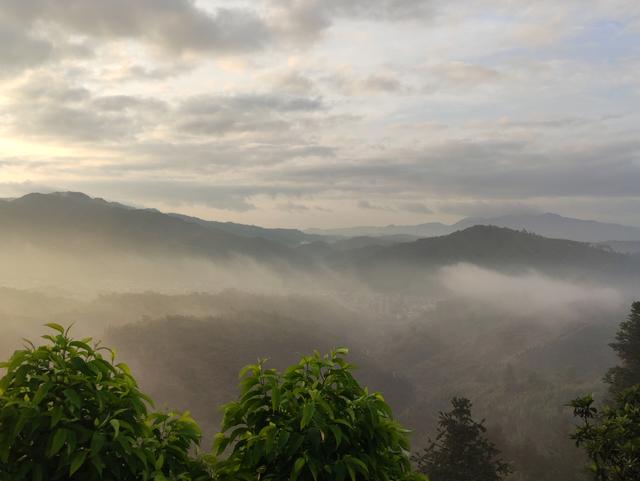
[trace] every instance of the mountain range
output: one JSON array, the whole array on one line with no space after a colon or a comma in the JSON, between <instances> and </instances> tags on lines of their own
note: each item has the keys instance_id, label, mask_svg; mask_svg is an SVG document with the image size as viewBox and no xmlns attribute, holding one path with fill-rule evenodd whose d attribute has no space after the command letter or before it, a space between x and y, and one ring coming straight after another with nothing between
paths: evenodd
<instances>
[{"instance_id":1,"label":"mountain range","mask_svg":"<svg viewBox=\"0 0 640 481\"><path fill-rule=\"evenodd\" d=\"M551 213L537 214L507 215L498 217L486 218L466 218L454 224L447 224L436 222L413 225L363 226L357 227L330 229L310 229L306 231L312 234L350 237L363 236L371 236L408 235L420 238L446 235L476 225L491 225L518 230L524 230L548 237L587 242L628 241L640 241L640 228L631 226L565 217Z\"/></svg>"},{"instance_id":2,"label":"mountain range","mask_svg":"<svg viewBox=\"0 0 640 481\"><path fill-rule=\"evenodd\" d=\"M615 252L619 246L630 249L628 238L633 237L635 228L565 218L551 214L462 221L449 227L450 233L417 239L411 234L393 233L395 228L385 235L357 237L324 236L293 229L268 229L256 226L210 221L178 214L165 214L154 209L138 209L77 193L29 194L20 198L0 202L0 224L3 234L3 246L31 246L56 252L70 253L77 258L90 258L107 253L121 257L125 254L157 259L201 258L213 261L245 257L270 266L293 266L306 269L312 266L332 267L337 271L355 271L359 276L370 277L373 268L376 273L401 266L403 275L414 278L406 273L463 262L494 268L522 269L531 268L546 270L554 274L587 274L597 277L636 277L640 269L640 258ZM545 238L543 233L573 233L575 237L589 237L594 240L619 238L621 243L597 245L572 240ZM424 235L434 225L425 223L421 228ZM536 233L521 231L523 224ZM496 224L509 224L502 228Z\"/></svg>"}]
</instances>

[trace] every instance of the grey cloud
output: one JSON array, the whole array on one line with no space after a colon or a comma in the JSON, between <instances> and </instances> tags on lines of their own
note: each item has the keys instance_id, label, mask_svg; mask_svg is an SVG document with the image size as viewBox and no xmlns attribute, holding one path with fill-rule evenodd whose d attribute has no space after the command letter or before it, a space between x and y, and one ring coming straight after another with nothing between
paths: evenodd
<instances>
[{"instance_id":1,"label":"grey cloud","mask_svg":"<svg viewBox=\"0 0 640 481\"><path fill-rule=\"evenodd\" d=\"M271 94L263 95L210 96L203 96L193 97L187 100L183 105L183 110L188 113L192 113L196 114L203 113L216 112L222 110L235 110L255 112L262 111L277 111L281 112L312 111L320 110L323 107L321 99L295 96L286 96Z\"/></svg>"},{"instance_id":2,"label":"grey cloud","mask_svg":"<svg viewBox=\"0 0 640 481\"><path fill-rule=\"evenodd\" d=\"M537 214L542 213L541 209L534 205L516 201L499 199L492 201L480 200L458 201L443 201L439 202L437 208L438 212L448 214L452 214L465 217L495 217L505 215L530 214Z\"/></svg>"},{"instance_id":3,"label":"grey cloud","mask_svg":"<svg viewBox=\"0 0 640 481\"><path fill-rule=\"evenodd\" d=\"M462 85L477 85L491 81L501 77L501 73L495 69L479 65L456 61L435 65L430 70L437 75L441 77L447 82L451 82Z\"/></svg>"},{"instance_id":4,"label":"grey cloud","mask_svg":"<svg viewBox=\"0 0 640 481\"><path fill-rule=\"evenodd\" d=\"M396 92L401 90L402 86L401 82L396 78L391 76L385 75L373 75L368 77L363 81L363 85L366 90L386 92Z\"/></svg>"},{"instance_id":5,"label":"grey cloud","mask_svg":"<svg viewBox=\"0 0 640 481\"><path fill-rule=\"evenodd\" d=\"M307 95L314 91L314 84L312 80L297 72L289 72L285 74L277 77L274 81L274 87L289 93Z\"/></svg>"},{"instance_id":6,"label":"grey cloud","mask_svg":"<svg viewBox=\"0 0 640 481\"><path fill-rule=\"evenodd\" d=\"M436 148L398 154L398 159L371 159L355 162L336 162L326 165L301 167L278 173L283 177L311 184L322 183L344 191L362 191L387 193L398 192L428 193L434 195L483 197L491 199L512 198L591 196L598 197L640 196L640 166L637 161L640 156L640 142L609 143L602 145L591 145L578 149L558 146L553 152L542 154L528 144L521 142L452 142Z\"/></svg>"},{"instance_id":7,"label":"grey cloud","mask_svg":"<svg viewBox=\"0 0 640 481\"><path fill-rule=\"evenodd\" d=\"M55 138L72 141L89 142L112 141L117 139L132 138L141 131L158 120L157 114L165 109L164 104L156 100L124 96L96 97L86 88L70 86L61 80L54 77L34 77L13 92L13 102L8 112L8 127L12 132L27 136Z\"/></svg>"},{"instance_id":8,"label":"grey cloud","mask_svg":"<svg viewBox=\"0 0 640 481\"><path fill-rule=\"evenodd\" d=\"M273 145L262 143L239 144L235 142L227 142L219 139L215 141L201 142L183 142L179 143L159 142L154 143L142 142L122 147L122 158L140 158L143 162L120 162L102 168L113 172L128 171L147 172L161 170L169 170L173 168L186 169L194 174L214 173L225 167L230 167L236 169L240 166L247 168L254 166L265 166L274 165L294 159L314 157L319 158L327 158L335 156L336 152L332 147L319 145L305 144L299 139L293 139L298 143L292 144L288 143Z\"/></svg>"},{"instance_id":9,"label":"grey cloud","mask_svg":"<svg viewBox=\"0 0 640 481\"><path fill-rule=\"evenodd\" d=\"M287 212L305 212L311 210L306 205L292 202L288 202L283 204L280 204L276 207L280 210L283 210Z\"/></svg>"},{"instance_id":10,"label":"grey cloud","mask_svg":"<svg viewBox=\"0 0 640 481\"><path fill-rule=\"evenodd\" d=\"M272 6L279 12L284 23L283 27L288 34L300 39L313 39L322 32L332 25L335 20L340 18L382 21L405 21L430 18L434 15L434 1L426 0L271 0Z\"/></svg>"},{"instance_id":11,"label":"grey cloud","mask_svg":"<svg viewBox=\"0 0 640 481\"><path fill-rule=\"evenodd\" d=\"M97 141L112 140L126 136L131 132L131 124L129 119L117 117L98 115L88 109L75 107L51 105L36 106L22 106L26 109L19 112L12 126L16 130L23 134L30 136L39 136L81 141Z\"/></svg>"},{"instance_id":12,"label":"grey cloud","mask_svg":"<svg viewBox=\"0 0 640 481\"><path fill-rule=\"evenodd\" d=\"M366 200L362 200L358 201L357 205L359 209L368 210L389 210L389 209L383 206L376 204L370 202L370 201Z\"/></svg>"},{"instance_id":13,"label":"grey cloud","mask_svg":"<svg viewBox=\"0 0 640 481\"><path fill-rule=\"evenodd\" d=\"M386 93L397 93L407 89L402 82L394 76L387 74L375 74L364 77L359 77L349 74L339 73L324 78L325 83L342 94L352 96L356 95Z\"/></svg>"},{"instance_id":14,"label":"grey cloud","mask_svg":"<svg viewBox=\"0 0 640 481\"><path fill-rule=\"evenodd\" d=\"M228 133L269 132L281 132L289 130L295 115L313 112L323 109L323 105L320 99L292 96L268 95L240 95L238 96L203 96L190 98L182 104L179 110L180 118L178 127L181 131L197 135L223 135Z\"/></svg>"},{"instance_id":15,"label":"grey cloud","mask_svg":"<svg viewBox=\"0 0 640 481\"><path fill-rule=\"evenodd\" d=\"M48 41L28 34L18 27L0 21L0 77L9 75L21 70L27 68L37 65L49 59L53 54L53 47Z\"/></svg>"},{"instance_id":16,"label":"grey cloud","mask_svg":"<svg viewBox=\"0 0 640 481\"><path fill-rule=\"evenodd\" d=\"M268 28L256 14L250 11L235 9L218 9L216 13L212 14L200 8L191 0L63 0L4 0L0 6L0 18L25 28L32 29L39 23L57 26L76 34L107 39L136 39L172 53L212 51L222 53L251 51L262 48L269 38Z\"/></svg>"},{"instance_id":17,"label":"grey cloud","mask_svg":"<svg viewBox=\"0 0 640 481\"><path fill-rule=\"evenodd\" d=\"M401 210L412 213L421 214L432 214L433 210L428 207L423 203L416 202L407 202L399 204L399 207Z\"/></svg>"},{"instance_id":18,"label":"grey cloud","mask_svg":"<svg viewBox=\"0 0 640 481\"><path fill-rule=\"evenodd\" d=\"M168 110L168 105L164 102L156 99L135 97L136 96L122 95L115 95L113 96L104 96L95 98L92 102L92 105L97 108L104 111L112 111L114 112L132 110L132 109L141 110L139 109L149 110L157 112L163 112Z\"/></svg>"},{"instance_id":19,"label":"grey cloud","mask_svg":"<svg viewBox=\"0 0 640 481\"><path fill-rule=\"evenodd\" d=\"M52 76L33 76L26 82L12 92L14 98L27 102L37 102L41 101L67 103L78 103L90 99L91 93L87 88L72 86Z\"/></svg>"},{"instance_id":20,"label":"grey cloud","mask_svg":"<svg viewBox=\"0 0 640 481\"><path fill-rule=\"evenodd\" d=\"M8 182L0 183L0 197L19 197L33 192L46 193L54 192L58 190L54 187L39 183L30 181L26 181L22 182ZM2 163L0 160L0 167Z\"/></svg>"},{"instance_id":21,"label":"grey cloud","mask_svg":"<svg viewBox=\"0 0 640 481\"><path fill-rule=\"evenodd\" d=\"M223 185L195 180L174 181L170 180L107 179L99 181L73 182L67 182L59 188L66 190L74 190L87 192L117 200L134 201L140 204L161 203L177 206L192 206L197 205L238 212L245 212L257 208L250 199L255 196L268 196L274 198L285 195L293 198L308 195L310 191L293 186L249 184Z\"/></svg>"}]
</instances>

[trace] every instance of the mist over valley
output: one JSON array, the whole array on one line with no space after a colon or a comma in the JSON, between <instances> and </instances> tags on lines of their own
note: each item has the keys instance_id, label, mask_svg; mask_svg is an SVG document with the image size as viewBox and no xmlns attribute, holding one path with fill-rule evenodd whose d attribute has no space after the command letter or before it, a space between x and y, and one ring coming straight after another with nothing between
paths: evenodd
<instances>
[{"instance_id":1,"label":"mist over valley","mask_svg":"<svg viewBox=\"0 0 640 481\"><path fill-rule=\"evenodd\" d=\"M216 407L235 398L238 369L262 357L281 369L305 353L348 345L360 380L372 390L381 391L401 421L412 430L414 443L421 444L433 433L438 410L444 409L452 396L468 396L508 456L547 466L546 479L579 479L579 454L566 435L572 420L562 403L583 392L603 393L602 372L616 360L607 345L633 298L640 276L640 263L636 257L593 243L543 237L533 232L479 224L442 236L417 239L333 236L218 223L95 199L80 193L33 194L0 202L0 222L3 226L0 317L3 329L0 351L6 358L24 338L37 338L45 321L71 325L78 335L91 335L111 345L136 374L143 389L162 405L190 411L204 428L207 444L221 419ZM513 479L530 479L533 468L524 468ZM575 467L559 462L558 456L575 456Z\"/></svg>"}]
</instances>

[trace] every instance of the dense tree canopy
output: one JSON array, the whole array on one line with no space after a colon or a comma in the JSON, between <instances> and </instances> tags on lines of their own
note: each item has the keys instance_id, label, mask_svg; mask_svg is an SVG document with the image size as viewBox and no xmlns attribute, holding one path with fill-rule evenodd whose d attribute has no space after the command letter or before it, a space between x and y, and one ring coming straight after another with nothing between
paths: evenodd
<instances>
[{"instance_id":1,"label":"dense tree canopy","mask_svg":"<svg viewBox=\"0 0 640 481\"><path fill-rule=\"evenodd\" d=\"M611 395L615 396L623 391L635 385L640 384L640 302L633 302L628 319L622 322L617 333L615 342L610 344L620 359L620 364L610 369L605 376L605 381L609 383Z\"/></svg>"},{"instance_id":2,"label":"dense tree canopy","mask_svg":"<svg viewBox=\"0 0 640 481\"><path fill-rule=\"evenodd\" d=\"M148 413L149 400L140 390L125 364L114 364L112 351L91 344L91 339L73 340L60 325L48 324L57 334L44 336L50 344L38 347L31 344L26 348L15 352L9 361L0 365L7 372L0 382L0 480L19 481L23 480L44 481L67 480L75 481L120 480L203 480L207 474L203 465L190 457L190 450L199 443L200 433L194 421L187 415ZM102 353L109 355L110 359L104 359Z\"/></svg>"},{"instance_id":3,"label":"dense tree canopy","mask_svg":"<svg viewBox=\"0 0 640 481\"><path fill-rule=\"evenodd\" d=\"M610 369L605 376L612 398L609 406L599 411L594 405L594 398L589 395L571 401L569 405L573 408L574 415L582 420L582 424L571 437L575 441L577 446L584 448L591 462L589 467L599 481L628 481L640 479L640 302L634 302L627 320L622 322L617 333L615 342L610 344L620 359L620 364Z\"/></svg>"},{"instance_id":4,"label":"dense tree canopy","mask_svg":"<svg viewBox=\"0 0 640 481\"><path fill-rule=\"evenodd\" d=\"M574 415L580 418L583 423L572 436L577 445L584 448L591 461L590 468L594 473L598 481L631 481L640 479L640 384L618 394L615 404L600 411L593 406L594 400L590 395L574 400L570 404L574 409Z\"/></svg>"},{"instance_id":5,"label":"dense tree canopy","mask_svg":"<svg viewBox=\"0 0 640 481\"><path fill-rule=\"evenodd\" d=\"M439 427L436 439L431 441L422 454L415 457L420 470L429 476L430 481L500 481L511 472L510 466L499 458L500 452L485 436L486 429L483 423L474 421L471 416L472 402L465 398L452 398L452 411L439 413Z\"/></svg>"},{"instance_id":6,"label":"dense tree canopy","mask_svg":"<svg viewBox=\"0 0 640 481\"><path fill-rule=\"evenodd\" d=\"M239 400L226 406L221 434L216 437L214 445L215 454L221 455L229 445L229 455L215 464L216 477L221 480L254 479L258 472L259 479L279 481L296 479L330 481L356 480L395 481L419 480L424 478L412 470L408 454L409 446L406 431L392 419L391 412L381 395L362 388L351 374L351 366L343 360L346 350L338 349L323 357L317 354L305 358L282 373L272 369L265 369L263 363L246 367L241 373L241 391Z\"/></svg>"}]
</instances>

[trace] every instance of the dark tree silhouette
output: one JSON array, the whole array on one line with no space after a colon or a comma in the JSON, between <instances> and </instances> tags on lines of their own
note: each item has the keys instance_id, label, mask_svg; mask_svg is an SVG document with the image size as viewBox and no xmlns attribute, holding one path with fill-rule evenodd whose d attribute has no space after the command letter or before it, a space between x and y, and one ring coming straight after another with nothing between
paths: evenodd
<instances>
[{"instance_id":1,"label":"dark tree silhouette","mask_svg":"<svg viewBox=\"0 0 640 481\"><path fill-rule=\"evenodd\" d=\"M604 380L610 385L609 389L611 394L614 398L623 391L635 385L640 384L640 302L634 302L631 307L631 311L627 319L621 323L614 342L610 344L620 359L620 364L610 369L606 374Z\"/></svg>"},{"instance_id":2,"label":"dark tree silhouette","mask_svg":"<svg viewBox=\"0 0 640 481\"><path fill-rule=\"evenodd\" d=\"M511 472L511 466L500 458L500 451L485 437L486 429L483 421L479 422L474 421L471 416L472 402L465 398L452 398L452 411L439 413L439 427L436 439L431 441L422 454L414 457L420 471L428 475L430 481L500 481Z\"/></svg>"}]
</instances>

